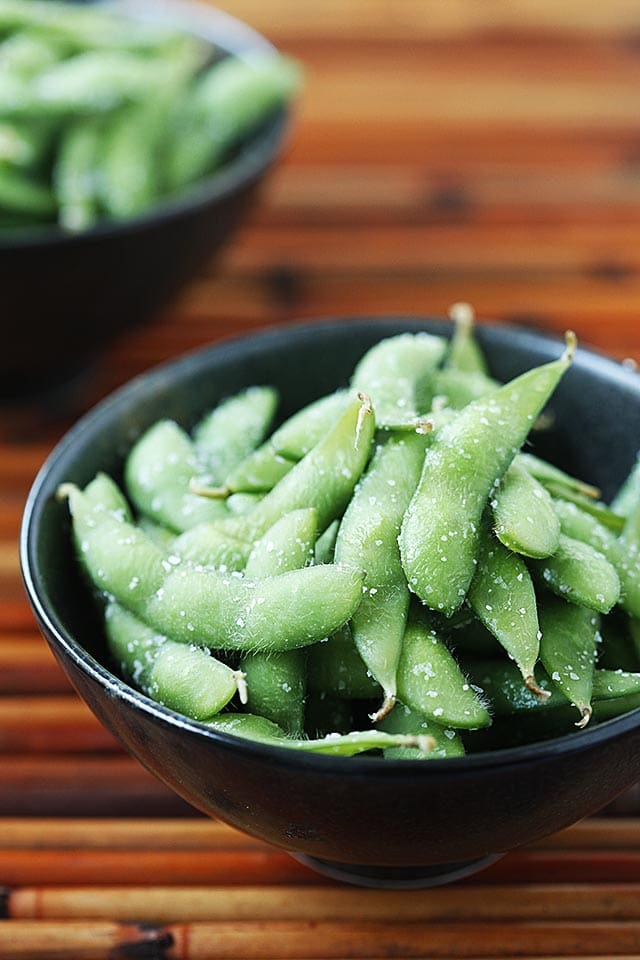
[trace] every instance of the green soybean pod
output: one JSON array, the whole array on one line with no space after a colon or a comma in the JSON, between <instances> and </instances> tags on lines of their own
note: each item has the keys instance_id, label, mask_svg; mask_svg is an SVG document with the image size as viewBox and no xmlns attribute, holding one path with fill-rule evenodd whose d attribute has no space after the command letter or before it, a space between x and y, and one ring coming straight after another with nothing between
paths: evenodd
<instances>
[{"instance_id":1,"label":"green soybean pod","mask_svg":"<svg viewBox=\"0 0 640 960\"><path fill-rule=\"evenodd\" d=\"M474 729L489 726L491 719L488 710L437 633L426 624L410 621L406 629L398 667L398 699L410 708L444 726L463 729Z\"/></svg>"},{"instance_id":2,"label":"green soybean pod","mask_svg":"<svg viewBox=\"0 0 640 960\"><path fill-rule=\"evenodd\" d=\"M486 658L466 657L462 660L463 668L473 683L482 690L494 717L518 717L525 713L544 711L548 712L559 708L564 709L567 705L567 699L551 680L543 667L539 669L539 686L547 695L542 698L536 695L522 683L521 672L514 662L506 658Z\"/></svg>"},{"instance_id":3,"label":"green soybean pod","mask_svg":"<svg viewBox=\"0 0 640 960\"><path fill-rule=\"evenodd\" d=\"M172 540L170 552L183 560L199 565L212 567L221 571L244 571L251 549L251 545L238 540L226 534L222 534L215 523L203 522L190 528Z\"/></svg>"},{"instance_id":4,"label":"green soybean pod","mask_svg":"<svg viewBox=\"0 0 640 960\"><path fill-rule=\"evenodd\" d=\"M0 161L0 211L7 214L24 215L42 222L49 222L55 220L57 209L55 198L49 186L41 182L26 172L6 162Z\"/></svg>"},{"instance_id":5,"label":"green soybean pod","mask_svg":"<svg viewBox=\"0 0 640 960\"><path fill-rule=\"evenodd\" d=\"M0 31L27 31L44 35L48 41L73 50L91 48L137 48L151 52L157 52L172 48L178 37L182 43L184 35L162 25L133 18L95 4L80 5L59 0L0 0ZM195 38L188 37L190 44L196 44Z\"/></svg>"},{"instance_id":6,"label":"green soybean pod","mask_svg":"<svg viewBox=\"0 0 640 960\"><path fill-rule=\"evenodd\" d=\"M377 721L392 709L396 695L396 674L407 618L410 596L400 557L398 538L403 517L420 477L427 438L415 433L392 436L377 446L367 470L358 484L343 516L338 530L334 556L337 563L360 564L365 570L365 587L362 600L351 620L351 629L355 646L371 674L383 688L384 701L372 718Z\"/></svg>"},{"instance_id":7,"label":"green soybean pod","mask_svg":"<svg viewBox=\"0 0 640 960\"><path fill-rule=\"evenodd\" d=\"M188 434L173 421L161 420L145 431L129 452L125 465L125 486L136 508L144 515L180 533L199 523L224 518L230 516L224 503L208 500L191 492L190 485L193 477L198 475L201 469L194 446Z\"/></svg>"},{"instance_id":8,"label":"green soybean pod","mask_svg":"<svg viewBox=\"0 0 640 960\"><path fill-rule=\"evenodd\" d=\"M315 445L321 441L344 412L350 400L350 393L343 388L311 402L285 420L273 433L270 438L270 443L278 454L292 461L297 461L303 458Z\"/></svg>"},{"instance_id":9,"label":"green soybean pod","mask_svg":"<svg viewBox=\"0 0 640 960\"><path fill-rule=\"evenodd\" d=\"M625 518L615 512L606 504L589 496L568 489L561 484L557 484L551 481L545 484L546 488L552 497L558 499L573 503L582 510L595 518L600 523L616 535L621 533L625 525Z\"/></svg>"},{"instance_id":10,"label":"green soybean pod","mask_svg":"<svg viewBox=\"0 0 640 960\"><path fill-rule=\"evenodd\" d=\"M581 712L581 719L576 725L583 728L590 720L592 712L593 681L598 643L600 639L599 627L600 621L599 615L588 608L549 597L540 606L539 612L541 631L540 659L551 680L563 694Z\"/></svg>"},{"instance_id":11,"label":"green soybean pod","mask_svg":"<svg viewBox=\"0 0 640 960\"><path fill-rule=\"evenodd\" d=\"M414 735L385 733L378 730L353 731L346 734L332 733L320 739L290 739L280 727L263 717L247 714L221 714L207 723L210 728L219 732L231 734L264 743L306 752L326 754L337 756L351 756L371 750L378 750L390 747L416 747L422 752L427 752L434 748L434 739L429 735Z\"/></svg>"},{"instance_id":12,"label":"green soybean pod","mask_svg":"<svg viewBox=\"0 0 640 960\"><path fill-rule=\"evenodd\" d=\"M110 219L122 219L138 215L153 205L163 194L164 189L158 158L164 147L167 123L177 91L173 90L165 91L151 91L132 103L128 102L111 111L105 126L100 152L99 198L104 215Z\"/></svg>"},{"instance_id":13,"label":"green soybean pod","mask_svg":"<svg viewBox=\"0 0 640 960\"><path fill-rule=\"evenodd\" d=\"M192 433L193 442L204 465L208 482L212 484L222 484L230 472L241 463L262 443L270 428L278 405L278 392L271 386L251 386L223 400L197 423Z\"/></svg>"},{"instance_id":14,"label":"green soybean pod","mask_svg":"<svg viewBox=\"0 0 640 960\"><path fill-rule=\"evenodd\" d=\"M443 367L435 372L433 380L433 387L434 395L449 408L456 410L460 410L472 402L492 394L500 386L498 382L482 373L462 371L454 367Z\"/></svg>"},{"instance_id":15,"label":"green soybean pod","mask_svg":"<svg viewBox=\"0 0 640 960\"><path fill-rule=\"evenodd\" d=\"M620 596L620 581L616 570L603 554L586 543L561 534L558 548L553 556L540 560L530 560L529 564L538 581L560 597L571 602L601 613L608 613L617 602Z\"/></svg>"},{"instance_id":16,"label":"green soybean pod","mask_svg":"<svg viewBox=\"0 0 640 960\"><path fill-rule=\"evenodd\" d=\"M238 690L244 691L243 675L211 656L209 652L194 644L177 643L159 634L118 604L110 603L105 610L105 621L109 650L121 671L133 684L154 700L192 719L205 721L215 716L228 704Z\"/></svg>"},{"instance_id":17,"label":"green soybean pod","mask_svg":"<svg viewBox=\"0 0 640 960\"><path fill-rule=\"evenodd\" d=\"M60 59L64 51L62 47L44 33L25 29L13 31L0 44L0 76L3 80L11 75L23 78L30 78Z\"/></svg>"},{"instance_id":18,"label":"green soybean pod","mask_svg":"<svg viewBox=\"0 0 640 960\"><path fill-rule=\"evenodd\" d=\"M223 482L209 486L197 482L192 488L201 495L213 498L225 499L235 494L267 493L291 470L295 462L286 458L277 452L269 439L250 453L228 473Z\"/></svg>"},{"instance_id":19,"label":"green soybean pod","mask_svg":"<svg viewBox=\"0 0 640 960\"><path fill-rule=\"evenodd\" d=\"M301 736L304 730L306 683L306 658L304 650L294 650L281 653L245 653L241 659L240 668L246 673L248 693L248 710L279 724L289 735ZM247 561L245 576L257 579L303 568L313 561L316 536L317 518L314 509L301 509L285 515L256 543Z\"/></svg>"},{"instance_id":20,"label":"green soybean pod","mask_svg":"<svg viewBox=\"0 0 640 960\"><path fill-rule=\"evenodd\" d=\"M166 177L171 189L175 191L203 177L217 169L233 150L273 113L296 93L300 85L300 69L292 59L273 54L256 54L250 57L228 57L216 63L195 81L178 114L172 138L172 148L166 155Z\"/></svg>"},{"instance_id":21,"label":"green soybean pod","mask_svg":"<svg viewBox=\"0 0 640 960\"><path fill-rule=\"evenodd\" d=\"M517 457L505 472L495 490L491 503L495 536L510 550L528 557L543 558L551 555L557 550L560 536L560 521L554 507L552 497L542 484L529 473Z\"/></svg>"},{"instance_id":22,"label":"green soybean pod","mask_svg":"<svg viewBox=\"0 0 640 960\"><path fill-rule=\"evenodd\" d=\"M168 556L136 527L115 517L105 510L100 517L79 489L67 483L63 489L71 510L75 539L79 546L83 562L98 590L108 594L159 632L173 639L189 643L197 636L199 644L222 650L285 650L308 645L332 634L350 618L361 597L363 575L361 571L335 565L314 566L257 581L181 563L178 556Z\"/></svg>"},{"instance_id":23,"label":"green soybean pod","mask_svg":"<svg viewBox=\"0 0 640 960\"><path fill-rule=\"evenodd\" d=\"M618 537L595 518L574 504L564 500L555 500L555 508L560 517L562 530L568 536L584 542L603 555L616 570L619 580L619 605L632 617L640 618L640 549L634 544L627 543L623 538Z\"/></svg>"},{"instance_id":24,"label":"green soybean pod","mask_svg":"<svg viewBox=\"0 0 640 960\"><path fill-rule=\"evenodd\" d=\"M502 545L484 525L481 533L477 567L468 592L467 602L478 618L495 637L518 666L525 684L534 694L544 698L547 694L538 686L534 673L540 650L540 631L535 590L528 569L522 559Z\"/></svg>"},{"instance_id":25,"label":"green soybean pod","mask_svg":"<svg viewBox=\"0 0 640 960\"><path fill-rule=\"evenodd\" d=\"M459 608L464 600L475 570L479 526L491 492L518 452L537 417L570 364L575 347L575 338L567 335L567 348L561 358L528 371L485 398L471 402L450 422L437 431L426 453L421 479L405 515L400 535L400 546L403 565L410 589L428 606L449 616Z\"/></svg>"},{"instance_id":26,"label":"green soybean pod","mask_svg":"<svg viewBox=\"0 0 640 960\"><path fill-rule=\"evenodd\" d=\"M162 58L149 58L124 49L99 50L88 49L53 65L33 78L29 88L29 95L17 108L22 115L59 117L92 116L113 110L125 104L154 93L159 96L174 84L177 78L184 72L182 67Z\"/></svg>"},{"instance_id":27,"label":"green soybean pod","mask_svg":"<svg viewBox=\"0 0 640 960\"><path fill-rule=\"evenodd\" d=\"M405 333L383 339L369 349L356 365L351 378L351 388L368 394L372 399L378 427L390 427L414 420L429 410L433 394L431 388L434 373L446 350L446 342L444 338L424 332L414 334Z\"/></svg>"},{"instance_id":28,"label":"green soybean pod","mask_svg":"<svg viewBox=\"0 0 640 960\"><path fill-rule=\"evenodd\" d=\"M625 479L612 500L610 506L613 511L623 516L627 516L640 502L640 454L638 454L634 463Z\"/></svg>"},{"instance_id":29,"label":"green soybean pod","mask_svg":"<svg viewBox=\"0 0 640 960\"><path fill-rule=\"evenodd\" d=\"M52 174L53 189L58 207L57 219L60 225L67 230L74 231L86 229L93 225L101 216L99 197L100 191L100 163L103 128L103 118L88 118L68 124L62 131L55 157Z\"/></svg>"},{"instance_id":30,"label":"green soybean pod","mask_svg":"<svg viewBox=\"0 0 640 960\"><path fill-rule=\"evenodd\" d=\"M321 535L317 538L315 548L315 562L319 564L333 562L335 558L335 547L340 520L336 519L330 524Z\"/></svg>"},{"instance_id":31,"label":"green soybean pod","mask_svg":"<svg viewBox=\"0 0 640 960\"><path fill-rule=\"evenodd\" d=\"M241 539L248 540L259 539L283 514L299 508L314 507L317 512L319 533L323 532L331 522L342 514L368 461L375 429L375 420L369 396L359 394L352 399L327 435L274 486L249 514L220 522L220 528Z\"/></svg>"},{"instance_id":32,"label":"green soybean pod","mask_svg":"<svg viewBox=\"0 0 640 960\"><path fill-rule=\"evenodd\" d=\"M520 452L516 460L526 468L531 475L547 486L551 484L556 488L562 488L574 494L596 499L600 497L599 489L579 479L574 477L547 461L531 453Z\"/></svg>"},{"instance_id":33,"label":"green soybean pod","mask_svg":"<svg viewBox=\"0 0 640 960\"><path fill-rule=\"evenodd\" d=\"M350 701L380 699L381 687L367 668L354 645L350 625L348 624L332 636L309 649L307 663L307 679L309 691L314 694Z\"/></svg>"},{"instance_id":34,"label":"green soybean pod","mask_svg":"<svg viewBox=\"0 0 640 960\"><path fill-rule=\"evenodd\" d=\"M465 755L464 745L458 731L440 726L401 703L397 702L391 712L380 721L378 729L390 734L429 735L434 739L434 745L429 752L425 753L414 747L389 747L384 750L384 758L389 759L441 759L453 757L460 757Z\"/></svg>"},{"instance_id":35,"label":"green soybean pod","mask_svg":"<svg viewBox=\"0 0 640 960\"><path fill-rule=\"evenodd\" d=\"M485 356L475 337L475 314L473 309L468 303L458 302L449 307L448 315L454 325L454 329L445 360L445 366L450 369L455 369L464 373L479 374L489 377L489 371Z\"/></svg>"}]
</instances>

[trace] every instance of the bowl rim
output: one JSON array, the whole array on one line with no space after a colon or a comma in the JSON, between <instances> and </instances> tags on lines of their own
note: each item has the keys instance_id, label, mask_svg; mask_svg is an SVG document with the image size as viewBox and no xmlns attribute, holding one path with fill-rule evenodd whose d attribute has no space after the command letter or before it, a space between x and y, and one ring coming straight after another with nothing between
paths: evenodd
<instances>
[{"instance_id":1,"label":"bowl rim","mask_svg":"<svg viewBox=\"0 0 640 960\"><path fill-rule=\"evenodd\" d=\"M137 392L152 390L167 378L193 366L206 366L211 356L242 354L248 345L268 345L270 341L312 336L319 330L334 331L387 322L399 323L418 331L426 326L451 331L451 324L440 316L393 315L307 318L294 324L271 325L256 333L232 335L186 352L152 367L118 387L79 418L54 446L37 473L25 502L19 537L19 562L24 588L39 625L49 644L63 652L79 670L116 698L164 723L259 759L320 770L337 767L343 775L368 776L375 772L386 777L401 777L408 773L434 777L445 772L462 776L479 768L515 767L582 751L625 735L640 727L640 707L582 730L524 745L480 751L462 757L398 760L361 755L356 758L309 752L257 741L212 729L156 702L113 673L83 647L49 607L39 576L37 537L40 514L54 493L49 475L69 455L78 437L87 435L105 417L126 406ZM615 383L628 387L640 395L640 376L605 354L590 347L580 346L574 363L604 374ZM478 327L480 335L501 332L514 337L520 347L562 348L560 339L555 335L505 323L483 322Z\"/></svg>"},{"instance_id":2,"label":"bowl rim","mask_svg":"<svg viewBox=\"0 0 640 960\"><path fill-rule=\"evenodd\" d=\"M121 219L103 221L88 229L76 232L66 231L56 224L31 225L0 232L0 253L56 247L67 247L125 235L188 215L233 194L268 170L285 147L285 134L291 115L291 107L283 107L276 112L259 132L220 170L189 184L172 196L162 198L143 213ZM165 23L195 34L224 52L241 57L257 52L278 53L277 49L269 40L248 24L218 8L196 0L93 0L96 4L142 20ZM228 30L228 36L221 40L220 31Z\"/></svg>"}]
</instances>

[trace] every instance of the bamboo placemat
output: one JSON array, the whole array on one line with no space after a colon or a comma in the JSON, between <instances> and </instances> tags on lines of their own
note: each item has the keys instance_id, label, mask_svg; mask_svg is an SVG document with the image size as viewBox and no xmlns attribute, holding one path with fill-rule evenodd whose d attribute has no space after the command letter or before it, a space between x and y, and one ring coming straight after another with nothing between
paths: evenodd
<instances>
[{"instance_id":1,"label":"bamboo placemat","mask_svg":"<svg viewBox=\"0 0 640 960\"><path fill-rule=\"evenodd\" d=\"M251 22L305 66L306 82L284 159L267 183L259 205L218 262L212 263L160 317L112 343L67 407L0 411L0 960L32 960L154 957L159 960L357 958L640 957L640 790L632 790L605 812L537 845L512 852L480 874L448 887L424 891L358 890L321 877L282 852L197 815L124 753L76 697L39 636L20 583L16 544L24 499L36 471L55 442L78 415L115 387L152 365L223 337L248 334L269 325L330 316L404 314L441 315L454 300L470 300L483 320L524 324L560 334L571 326L582 342L634 363L640 360L640 7L622 0L607 3L437 0L227 0L224 9Z\"/></svg>"}]
</instances>

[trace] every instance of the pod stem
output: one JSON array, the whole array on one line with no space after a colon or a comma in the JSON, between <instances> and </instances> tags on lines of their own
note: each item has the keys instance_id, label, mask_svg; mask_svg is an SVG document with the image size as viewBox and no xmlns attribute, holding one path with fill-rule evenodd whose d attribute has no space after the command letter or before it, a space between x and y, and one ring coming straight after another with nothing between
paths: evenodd
<instances>
[{"instance_id":1,"label":"pod stem","mask_svg":"<svg viewBox=\"0 0 640 960\"><path fill-rule=\"evenodd\" d=\"M246 680L246 673L236 669L233 674L237 687L239 698L241 704L246 705L248 701L248 690Z\"/></svg>"},{"instance_id":2,"label":"pod stem","mask_svg":"<svg viewBox=\"0 0 640 960\"><path fill-rule=\"evenodd\" d=\"M539 686L533 674L534 673L524 676L525 687L542 701L547 700L551 695L550 691L544 689Z\"/></svg>"},{"instance_id":3,"label":"pod stem","mask_svg":"<svg viewBox=\"0 0 640 960\"><path fill-rule=\"evenodd\" d=\"M197 479L193 478L189 484L189 491L195 495L211 499L225 499L229 497L233 491L227 486L212 487L206 484L200 483Z\"/></svg>"},{"instance_id":4,"label":"pod stem","mask_svg":"<svg viewBox=\"0 0 640 960\"><path fill-rule=\"evenodd\" d=\"M357 397L361 404L358 414L356 425L355 440L356 448L358 444L361 431L365 418L373 413L373 409L371 399L369 395L363 392L358 392Z\"/></svg>"},{"instance_id":5,"label":"pod stem","mask_svg":"<svg viewBox=\"0 0 640 960\"><path fill-rule=\"evenodd\" d=\"M475 320L475 312L473 308L469 303L463 302L456 302L449 307L448 311L448 315L450 319L457 327L468 331L474 324Z\"/></svg>"},{"instance_id":6,"label":"pod stem","mask_svg":"<svg viewBox=\"0 0 640 960\"><path fill-rule=\"evenodd\" d=\"M587 705L580 708L581 715L581 719L575 723L575 726L580 729L585 728L589 722L592 716L593 711L591 705Z\"/></svg>"},{"instance_id":7,"label":"pod stem","mask_svg":"<svg viewBox=\"0 0 640 960\"><path fill-rule=\"evenodd\" d=\"M386 691L385 695L382 703L378 710L368 716L373 723L376 723L387 717L394 707L396 702L396 694Z\"/></svg>"},{"instance_id":8,"label":"pod stem","mask_svg":"<svg viewBox=\"0 0 640 960\"><path fill-rule=\"evenodd\" d=\"M565 333L565 342L566 346L561 359L569 364L573 361L578 344L577 335L571 330L567 330Z\"/></svg>"}]
</instances>

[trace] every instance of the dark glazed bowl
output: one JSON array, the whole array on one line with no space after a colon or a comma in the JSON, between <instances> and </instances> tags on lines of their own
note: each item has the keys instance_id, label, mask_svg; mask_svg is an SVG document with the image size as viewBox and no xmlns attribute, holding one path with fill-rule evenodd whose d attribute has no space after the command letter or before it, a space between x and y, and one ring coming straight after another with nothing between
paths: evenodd
<instances>
[{"instance_id":1,"label":"dark glazed bowl","mask_svg":"<svg viewBox=\"0 0 640 960\"><path fill-rule=\"evenodd\" d=\"M73 235L53 226L0 232L0 281L5 331L0 369L0 405L28 400L59 390L95 360L108 342L128 328L154 317L226 243L256 200L257 189L281 151L288 121L287 110L281 110L264 125L220 172L196 183L174 198L160 202L142 216L109 223ZM176 0L116 0L108 5L132 16L175 25L200 36L223 51L242 56L252 51L273 49L266 39L244 24L213 7Z\"/></svg>"},{"instance_id":2,"label":"dark glazed bowl","mask_svg":"<svg viewBox=\"0 0 640 960\"><path fill-rule=\"evenodd\" d=\"M249 384L273 384L282 392L284 417L306 402L346 382L357 359L377 340L406 329L450 333L449 324L400 318L327 321L273 330L199 351L156 369L126 385L83 418L60 443L41 470L28 499L22 528L21 559L26 589L44 635L81 696L130 753L194 807L287 850L331 874L365 884L416 885L439 882L473 870L510 849L542 837L598 810L640 777L640 710L555 740L452 759L423 762L304 755L216 733L150 701L111 673L101 631L72 557L67 509L53 499L61 481L88 482L99 469L119 477L125 453L141 432L160 417L172 417L188 427L219 399ZM610 498L632 464L640 431L640 377L605 358L581 349L553 399L554 427L542 435L536 450L598 485ZM494 374L503 381L536 364L556 358L564 347L560 341L513 328L483 325L478 333Z\"/></svg>"}]
</instances>

